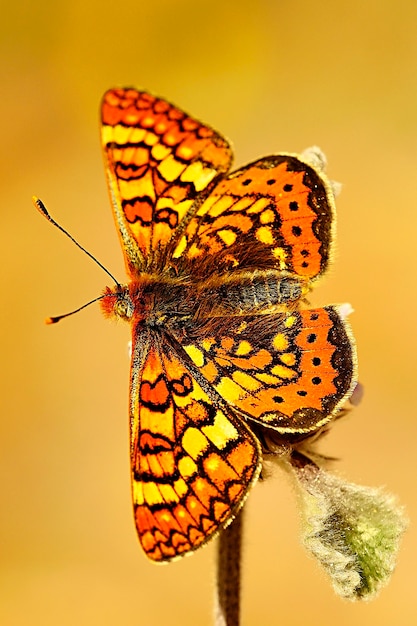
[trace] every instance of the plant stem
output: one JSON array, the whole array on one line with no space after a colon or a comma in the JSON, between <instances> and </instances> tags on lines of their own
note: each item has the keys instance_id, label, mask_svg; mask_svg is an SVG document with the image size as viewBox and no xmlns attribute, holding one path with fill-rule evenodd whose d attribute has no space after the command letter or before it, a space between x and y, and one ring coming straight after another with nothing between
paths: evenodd
<instances>
[{"instance_id":1,"label":"plant stem","mask_svg":"<svg viewBox=\"0 0 417 626\"><path fill-rule=\"evenodd\" d=\"M220 533L218 544L217 573L217 603L215 619L215 626L239 626L240 620L240 590L241 568L241 556L243 521L243 509L241 509L231 524Z\"/></svg>"}]
</instances>

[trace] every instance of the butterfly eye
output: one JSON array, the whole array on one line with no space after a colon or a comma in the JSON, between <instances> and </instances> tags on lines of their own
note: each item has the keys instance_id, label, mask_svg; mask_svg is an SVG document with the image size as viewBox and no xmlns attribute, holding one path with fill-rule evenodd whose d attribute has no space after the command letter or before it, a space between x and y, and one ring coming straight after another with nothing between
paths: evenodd
<instances>
[{"instance_id":1,"label":"butterfly eye","mask_svg":"<svg viewBox=\"0 0 417 626\"><path fill-rule=\"evenodd\" d=\"M122 294L116 301L114 305L114 312L116 316L122 318L129 319L133 316L134 307L131 299L126 294Z\"/></svg>"}]
</instances>

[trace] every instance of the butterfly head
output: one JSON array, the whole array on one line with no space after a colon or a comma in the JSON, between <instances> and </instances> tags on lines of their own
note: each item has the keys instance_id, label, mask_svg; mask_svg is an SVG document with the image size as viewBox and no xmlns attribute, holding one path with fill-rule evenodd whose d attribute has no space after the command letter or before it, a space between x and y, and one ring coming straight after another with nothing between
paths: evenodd
<instances>
[{"instance_id":1,"label":"butterfly head","mask_svg":"<svg viewBox=\"0 0 417 626\"><path fill-rule=\"evenodd\" d=\"M132 318L135 308L128 286L116 284L114 288L106 287L102 298L100 304L103 313L106 317L116 319L122 319L128 321Z\"/></svg>"}]
</instances>

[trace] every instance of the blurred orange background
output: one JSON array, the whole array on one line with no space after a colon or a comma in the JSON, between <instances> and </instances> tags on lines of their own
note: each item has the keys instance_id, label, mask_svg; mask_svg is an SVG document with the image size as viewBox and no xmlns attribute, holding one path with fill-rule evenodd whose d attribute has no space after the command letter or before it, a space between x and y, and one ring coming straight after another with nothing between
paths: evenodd
<instances>
[{"instance_id":1,"label":"blurred orange background","mask_svg":"<svg viewBox=\"0 0 417 626\"><path fill-rule=\"evenodd\" d=\"M322 452L342 459L333 467L348 480L365 485L382 486L399 496L411 519L416 519L416 459L417 423L415 418L417 293L414 284L417 267L417 3L411 0L329 2L158 0L29 2L16 0L2 7L1 38L1 247L3 273L1 318L2 372L1 469L2 473L0 623L10 626L212 625L214 542L188 559L160 567L147 561L136 540L130 501L127 406L128 380L128 325L108 325L96 305L52 328L42 324L46 316L64 313L98 295L108 280L102 272L33 209L30 195L38 193L54 216L122 281L125 272L107 195L98 132L98 106L103 93L108 87L134 85L166 98L219 130L235 144L236 166L277 151L297 152L318 143L329 157L328 176L345 184L338 200L338 245L333 269L312 295L313 304L350 301L356 311L351 318L359 348L361 380L366 389L362 405L337 424L321 446ZM340 600L299 541L299 519L295 499L286 477L278 473L265 484L256 486L248 501L244 559L243 626L355 625L404 626L417 624L416 574L417 542L414 526L405 535L396 571L389 585L374 602L353 604Z\"/></svg>"}]
</instances>

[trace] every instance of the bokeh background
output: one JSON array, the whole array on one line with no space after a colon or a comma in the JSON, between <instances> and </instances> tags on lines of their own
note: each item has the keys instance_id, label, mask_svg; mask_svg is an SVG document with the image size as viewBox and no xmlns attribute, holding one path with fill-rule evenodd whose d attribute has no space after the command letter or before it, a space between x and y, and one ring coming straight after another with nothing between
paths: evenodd
<instances>
[{"instance_id":1,"label":"bokeh background","mask_svg":"<svg viewBox=\"0 0 417 626\"><path fill-rule=\"evenodd\" d=\"M417 518L416 473L417 427L415 409L417 334L416 256L417 252L417 4L412 0L325 1L225 0L94 1L80 0L45 1L15 0L4 5L0 27L1 213L1 404L0 623L9 626L211 625L215 542L190 558L164 567L148 562L138 546L132 521L129 488L127 403L129 327L106 323L96 305L52 328L43 324L44 317L69 311L99 294L108 278L33 209L30 195L39 194L53 214L122 281L124 267L107 195L98 132L98 107L103 91L112 86L134 85L162 95L219 130L234 143L237 166L276 151L298 152L315 143L327 153L330 177L344 184L338 203L338 245L333 269L312 295L313 304L350 301L356 312L351 318L360 351L360 377L366 391L362 405L337 424L320 448L325 453L339 458L336 471L355 483L379 486L398 495L412 521ZM279 473L254 489L248 503L245 548L243 603L243 626L355 625L410 626L417 623L416 571L417 541L414 524L405 535L396 571L389 586L371 603L353 604L337 599L324 575L300 545L296 501L285 476Z\"/></svg>"}]
</instances>

